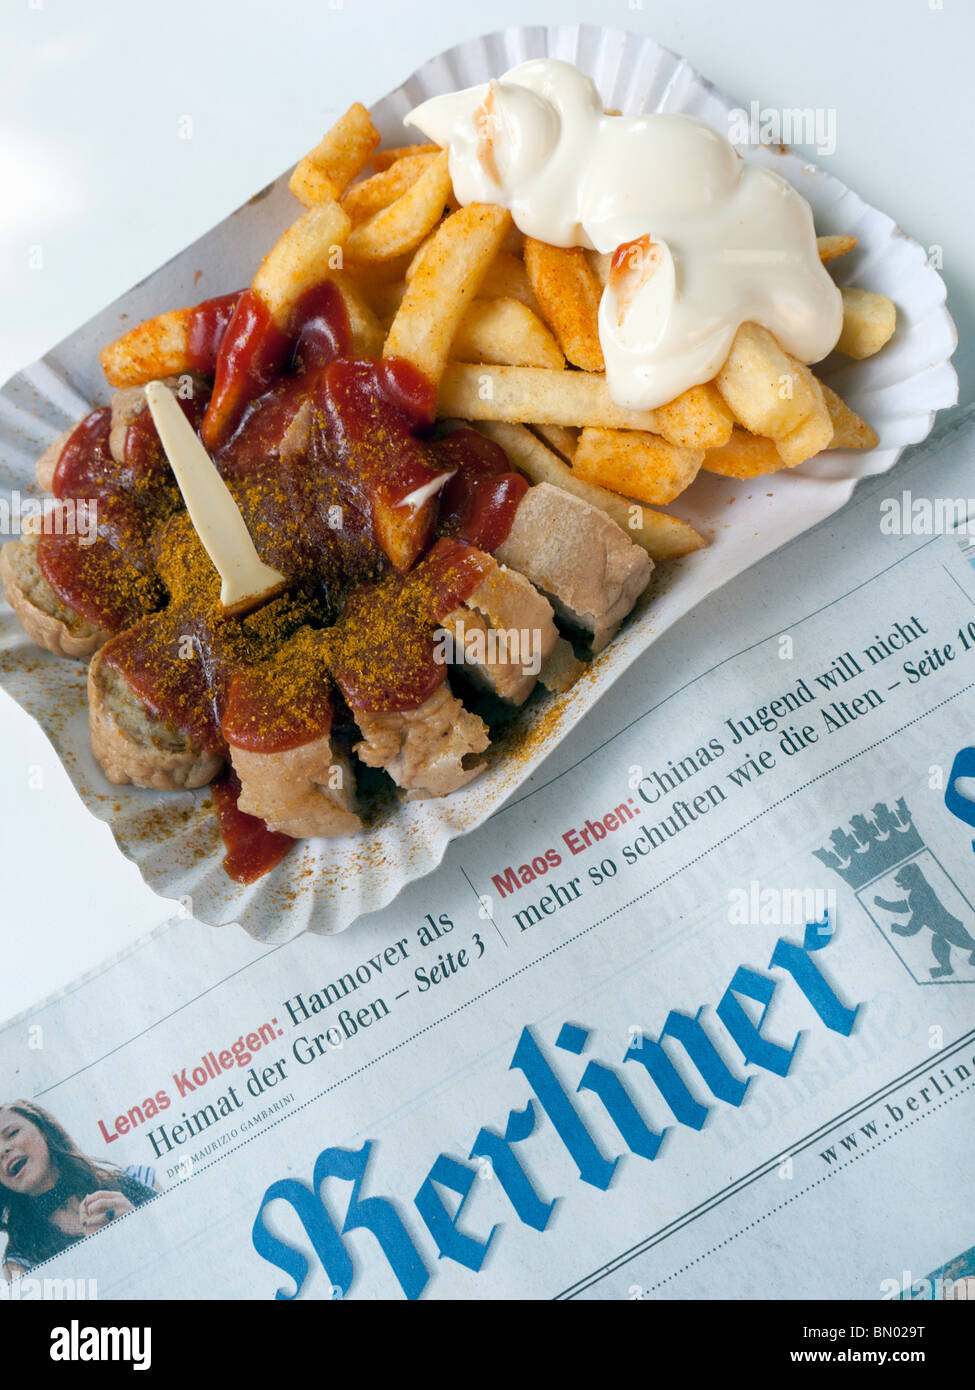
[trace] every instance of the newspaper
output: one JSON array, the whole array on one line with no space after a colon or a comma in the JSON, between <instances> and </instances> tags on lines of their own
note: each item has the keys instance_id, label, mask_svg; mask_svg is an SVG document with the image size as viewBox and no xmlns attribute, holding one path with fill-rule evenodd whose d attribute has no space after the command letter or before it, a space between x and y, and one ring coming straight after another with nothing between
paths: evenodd
<instances>
[{"instance_id":1,"label":"newspaper","mask_svg":"<svg viewBox=\"0 0 975 1390\"><path fill-rule=\"evenodd\" d=\"M47 1259L26 1226L8 1245L4 1297L329 1298L958 1298L975 1270L958 1204L969 1188L975 1075L975 581L964 523L975 430L969 410L888 477L869 480L845 511L728 586L652 649L485 827L452 845L441 867L339 938L301 937L274 950L179 916L124 956L0 1032L6 1097L28 1099L97 1174L87 1235ZM13 1143L0 1124L0 1166Z\"/></svg>"}]
</instances>

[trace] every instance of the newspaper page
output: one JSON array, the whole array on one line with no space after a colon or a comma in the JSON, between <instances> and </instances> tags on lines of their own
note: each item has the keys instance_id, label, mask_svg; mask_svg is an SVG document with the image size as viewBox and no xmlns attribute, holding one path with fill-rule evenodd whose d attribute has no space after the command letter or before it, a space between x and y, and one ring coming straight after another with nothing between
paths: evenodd
<instances>
[{"instance_id":1,"label":"newspaper page","mask_svg":"<svg viewBox=\"0 0 975 1390\"><path fill-rule=\"evenodd\" d=\"M532 779L480 831L453 843L441 867L343 934L264 949L234 928L213 931L180 914L131 952L7 1025L1 1035L5 1094L22 1127L5 1148L39 1164L66 1153L92 1170L89 1232L56 1248L43 1210L7 1232L3 1297L129 1299L936 1299L965 1296L974 1273L970 1151L975 1101L975 581L964 522L975 436L971 412L956 419L890 477L870 480L845 511L724 589L645 656Z\"/></svg>"}]
</instances>

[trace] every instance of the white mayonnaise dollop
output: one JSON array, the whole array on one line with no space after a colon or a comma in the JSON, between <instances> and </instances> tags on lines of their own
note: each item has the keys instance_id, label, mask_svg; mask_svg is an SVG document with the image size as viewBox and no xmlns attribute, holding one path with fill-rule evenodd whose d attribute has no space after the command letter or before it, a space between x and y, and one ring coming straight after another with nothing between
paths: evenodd
<instances>
[{"instance_id":1,"label":"white mayonnaise dollop","mask_svg":"<svg viewBox=\"0 0 975 1390\"><path fill-rule=\"evenodd\" d=\"M729 142L702 121L682 115L606 116L594 82L571 65L551 58L523 62L496 81L425 101L405 118L432 140L449 148L449 168L460 204L484 202L506 206L523 233L558 246L579 246L617 255L599 309L599 331L611 395L622 407L650 409L666 403L691 386L713 379L723 365L738 327L746 320L764 325L790 354L806 364L819 361L835 347L842 325L841 296L819 259L810 204L779 175L741 159Z\"/></svg>"}]
</instances>

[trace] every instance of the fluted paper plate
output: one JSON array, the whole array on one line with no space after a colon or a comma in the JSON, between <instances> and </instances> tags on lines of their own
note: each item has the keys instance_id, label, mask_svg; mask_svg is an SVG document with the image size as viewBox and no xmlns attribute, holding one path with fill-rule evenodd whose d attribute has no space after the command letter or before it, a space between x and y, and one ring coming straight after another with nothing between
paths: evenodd
<instances>
[{"instance_id":1,"label":"fluted paper plate","mask_svg":"<svg viewBox=\"0 0 975 1390\"><path fill-rule=\"evenodd\" d=\"M390 807L370 829L351 839L303 841L270 875L249 887L236 886L221 869L222 848L206 792L160 793L110 786L91 756L82 665L43 653L28 641L7 608L0 612L0 678L4 687L40 724L58 751L86 808L111 827L121 850L138 865L147 883L165 898L188 900L197 919L215 925L238 921L253 937L274 944L305 930L333 934L389 902L405 884L437 866L450 840L480 825L572 729L603 691L672 624L725 582L844 505L859 478L889 470L904 448L929 434L936 411L957 401L957 381L949 360L958 338L945 305L945 287L920 246L836 179L787 152L760 146L745 155L779 171L810 200L819 233L850 232L860 239L856 251L839 262L837 277L889 295L898 304L898 332L879 356L866 362L827 361L822 374L879 433L880 447L865 455L842 450L762 481L759 498L743 496L748 486L703 474L673 509L713 537L713 546L666 568L666 580L571 692L525 710L515 745L498 749L487 772L468 789L443 800ZM98 364L97 351L130 323L199 298L198 278L208 296L238 289L297 211L284 176L13 379L0 391L0 480L7 491L36 492L34 462L51 440L109 394ZM732 102L694 72L689 63L642 37L596 27L514 28L459 45L427 63L372 109L386 143L410 141L401 117L426 97L484 81L531 57L553 56L573 62L595 79L606 106L632 113L655 110L693 114L726 134Z\"/></svg>"}]
</instances>

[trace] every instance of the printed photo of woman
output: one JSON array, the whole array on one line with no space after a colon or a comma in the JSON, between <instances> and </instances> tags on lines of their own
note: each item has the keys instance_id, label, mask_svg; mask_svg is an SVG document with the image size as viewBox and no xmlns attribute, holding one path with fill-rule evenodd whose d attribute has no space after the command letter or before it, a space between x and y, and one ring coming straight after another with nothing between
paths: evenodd
<instances>
[{"instance_id":1,"label":"printed photo of woman","mask_svg":"<svg viewBox=\"0 0 975 1390\"><path fill-rule=\"evenodd\" d=\"M94 1160L83 1154L62 1126L45 1109L29 1101L19 1100L0 1105L0 1232L7 1235L6 1247L2 1254L3 1272L8 1282L28 1272L36 1264L60 1252L158 1195L153 1169L146 1168L121 1169Z\"/></svg>"}]
</instances>

